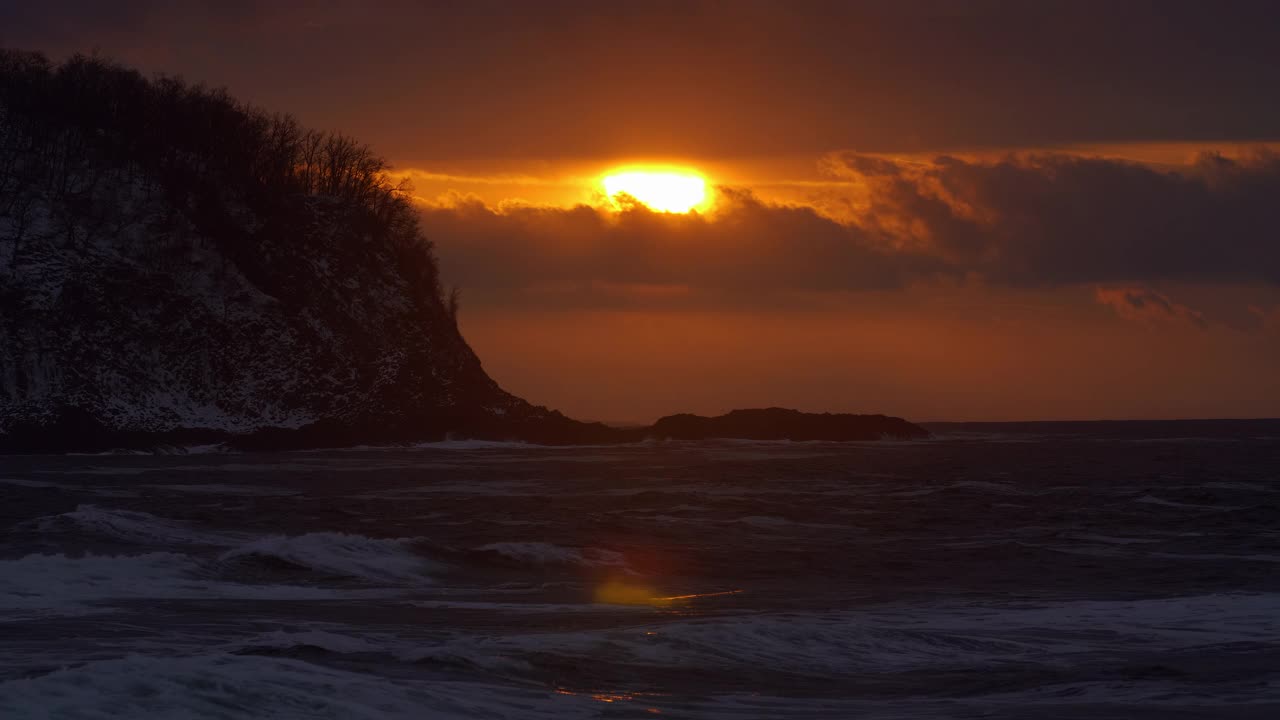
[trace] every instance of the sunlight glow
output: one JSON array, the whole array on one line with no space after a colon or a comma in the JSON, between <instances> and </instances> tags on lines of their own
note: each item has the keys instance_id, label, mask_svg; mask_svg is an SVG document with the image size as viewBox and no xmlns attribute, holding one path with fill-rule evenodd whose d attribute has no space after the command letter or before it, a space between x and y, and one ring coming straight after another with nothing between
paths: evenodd
<instances>
[{"instance_id":1,"label":"sunlight glow","mask_svg":"<svg viewBox=\"0 0 1280 720\"><path fill-rule=\"evenodd\" d=\"M688 601L712 597L717 597L742 593L741 589L716 592L661 597L655 596L653 587L617 581L608 581L597 586L595 592L595 602L605 604L628 605L648 605L658 607L687 603Z\"/></svg>"},{"instance_id":2,"label":"sunlight glow","mask_svg":"<svg viewBox=\"0 0 1280 720\"><path fill-rule=\"evenodd\" d=\"M703 176L694 171L686 169L673 169L621 168L605 174L601 180L605 194L615 205L624 206L624 197L630 197L655 211L677 213L689 212L708 202L707 182Z\"/></svg>"}]
</instances>

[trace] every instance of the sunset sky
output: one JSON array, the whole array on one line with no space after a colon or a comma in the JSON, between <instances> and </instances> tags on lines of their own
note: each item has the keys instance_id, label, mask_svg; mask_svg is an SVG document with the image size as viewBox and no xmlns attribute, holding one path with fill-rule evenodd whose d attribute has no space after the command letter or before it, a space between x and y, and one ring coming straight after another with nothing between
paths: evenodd
<instances>
[{"instance_id":1,"label":"sunset sky","mask_svg":"<svg viewBox=\"0 0 1280 720\"><path fill-rule=\"evenodd\" d=\"M1280 4L1265 2L561 2L44 2L0 2L0 45L63 55L95 51L145 71L177 74L371 144L412 182L447 283L461 287L463 332L496 380L516 394L584 419L644 421L666 413L778 405L814 411L885 412L925 421L1280 416L1280 154ZM605 197L602 177L626 168L680 168L707 181L708 198L694 213L666 213Z\"/></svg>"}]
</instances>

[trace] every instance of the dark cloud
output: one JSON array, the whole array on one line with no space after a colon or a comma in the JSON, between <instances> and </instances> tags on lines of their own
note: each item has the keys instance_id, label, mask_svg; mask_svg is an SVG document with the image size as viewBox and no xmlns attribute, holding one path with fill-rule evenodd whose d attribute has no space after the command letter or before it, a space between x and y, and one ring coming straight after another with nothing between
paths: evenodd
<instances>
[{"instance_id":1,"label":"dark cloud","mask_svg":"<svg viewBox=\"0 0 1280 720\"><path fill-rule=\"evenodd\" d=\"M670 215L635 208L619 213L582 206L570 209L527 207L493 209L474 199L424 209L424 226L440 248L446 278L481 298L589 305L594 302L677 305L713 302L746 305L780 303L803 295L891 288L943 279L1022 288L1085 285L1145 286L1154 283L1280 286L1280 158L1261 153L1246 161L1207 155L1194 165L1174 170L1108 159L1062 155L1013 156L991 163L944 157L925 163L899 163L879 158L846 155L841 166L858 213L850 222L836 221L812 208L764 203L747 191L722 188L716 209L708 215ZM1159 294L1118 295L1133 308L1162 306Z\"/></svg>"},{"instance_id":2,"label":"dark cloud","mask_svg":"<svg viewBox=\"0 0 1280 720\"><path fill-rule=\"evenodd\" d=\"M1041 147L1066 143L1145 140L1273 140L1280 125L1280 43L1273 42L1280 6L1273 2L1045 0L941 0L785 3L762 0L603 3L584 0L362 3L354 0L257 2L0 0L0 42L59 54L96 49L150 71L167 71L214 84L328 128L348 131L372 142L398 162L417 165L470 158L648 155L710 157L823 152L836 148L893 151L982 146Z\"/></svg>"},{"instance_id":3,"label":"dark cloud","mask_svg":"<svg viewBox=\"0 0 1280 720\"><path fill-rule=\"evenodd\" d=\"M866 175L870 207L866 220L912 245L992 282L1018 286L1159 281L1280 284L1280 158L1264 152L1244 161L1204 155L1194 166L1175 170L1109 159L1048 154L1010 157L993 163L941 157L930 163L904 166L901 175Z\"/></svg>"},{"instance_id":4,"label":"dark cloud","mask_svg":"<svg viewBox=\"0 0 1280 720\"><path fill-rule=\"evenodd\" d=\"M572 208L520 207L491 208L476 200L463 200L422 210L426 232L437 244L446 278L474 297L506 303L518 296L529 302L586 306L722 304L745 306L779 302L782 296L850 290L894 288L916 277L950 270L934 258L891 251L877 236L821 216L813 208L767 205L746 191L722 188L714 215L654 213L640 206L617 212L584 206Z\"/></svg>"},{"instance_id":5,"label":"dark cloud","mask_svg":"<svg viewBox=\"0 0 1280 720\"><path fill-rule=\"evenodd\" d=\"M1247 308L1251 315L1253 315L1258 326L1263 329L1275 333L1280 333L1280 306L1276 306L1267 308L1252 305Z\"/></svg>"},{"instance_id":6,"label":"dark cloud","mask_svg":"<svg viewBox=\"0 0 1280 720\"><path fill-rule=\"evenodd\" d=\"M1207 326L1203 313L1173 301L1165 295L1151 289L1138 287L1110 287L1096 289L1096 298L1099 303L1109 306L1119 315L1127 319L1153 323L1167 322L1172 321L1189 323L1203 329Z\"/></svg>"}]
</instances>

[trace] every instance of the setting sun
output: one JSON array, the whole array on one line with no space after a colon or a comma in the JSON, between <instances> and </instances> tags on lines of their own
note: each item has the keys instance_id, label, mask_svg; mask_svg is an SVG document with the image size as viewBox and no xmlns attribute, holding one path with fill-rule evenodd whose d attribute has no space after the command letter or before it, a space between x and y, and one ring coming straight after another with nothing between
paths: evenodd
<instances>
[{"instance_id":1,"label":"setting sun","mask_svg":"<svg viewBox=\"0 0 1280 720\"><path fill-rule=\"evenodd\" d=\"M619 196L629 196L653 210L661 212L686 213L705 203L708 198L706 181L701 175L689 170L649 170L628 168L611 172L602 177L602 182L606 196L612 201L617 202Z\"/></svg>"}]
</instances>

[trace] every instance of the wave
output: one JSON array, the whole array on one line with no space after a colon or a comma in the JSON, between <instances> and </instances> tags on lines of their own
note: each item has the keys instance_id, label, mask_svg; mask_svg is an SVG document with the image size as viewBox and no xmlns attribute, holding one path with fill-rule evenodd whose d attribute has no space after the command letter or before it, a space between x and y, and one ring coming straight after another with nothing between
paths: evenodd
<instances>
[{"instance_id":1,"label":"wave","mask_svg":"<svg viewBox=\"0 0 1280 720\"><path fill-rule=\"evenodd\" d=\"M404 444L373 445L367 444L326 448L303 449L289 452L302 453L352 453L420 450L420 451L443 450L468 451L497 450L574 451L586 449L641 448L655 444L647 441L628 443L609 443L578 445L545 444L523 441L502 441L470 439L432 441Z\"/></svg>"},{"instance_id":2,"label":"wave","mask_svg":"<svg viewBox=\"0 0 1280 720\"><path fill-rule=\"evenodd\" d=\"M825 523L811 523L791 520L774 516L763 516L755 515L741 517L728 522L747 525L763 529L777 530L789 528L804 528L828 530L859 530L857 526ZM677 518L671 518L664 521L680 520Z\"/></svg>"},{"instance_id":3,"label":"wave","mask_svg":"<svg viewBox=\"0 0 1280 720\"><path fill-rule=\"evenodd\" d=\"M513 441L463 440L445 440L432 442L418 443L412 445L412 449L445 450L478 450L501 449L526 450L533 448L538 449L552 446L531 445L530 443Z\"/></svg>"},{"instance_id":4,"label":"wave","mask_svg":"<svg viewBox=\"0 0 1280 720\"><path fill-rule=\"evenodd\" d=\"M208 594L207 584L196 582L184 589L184 583L196 566L186 555L160 552L140 555L122 556L85 555L80 557L61 555L32 554L18 559L0 561L0 610L33 610L40 614L63 614L83 612L87 601L110 599L167 597L187 589L193 598Z\"/></svg>"},{"instance_id":5,"label":"wave","mask_svg":"<svg viewBox=\"0 0 1280 720\"><path fill-rule=\"evenodd\" d=\"M1176 508L1185 509L1220 511L1227 511L1245 509L1238 506L1222 506L1198 504L1186 503L1173 501L1160 498L1148 493L1132 500L1136 503L1153 505Z\"/></svg>"},{"instance_id":6,"label":"wave","mask_svg":"<svg viewBox=\"0 0 1280 720\"><path fill-rule=\"evenodd\" d=\"M863 610L805 614L782 613L687 620L598 631L531 633L504 637L464 638L399 654L405 660L514 668L513 663L537 664L545 658L600 658L600 648L608 648L608 662L629 666L678 667L750 673L765 668L828 676L866 673L947 671L1019 664L1055 665L1082 652L1130 652L1137 646L1154 653L1184 651L1221 643L1280 641L1280 594L1254 595L1212 595L1123 601L1072 601L1036 606L998 605L982 606L952 605L888 606Z\"/></svg>"},{"instance_id":7,"label":"wave","mask_svg":"<svg viewBox=\"0 0 1280 720\"><path fill-rule=\"evenodd\" d=\"M58 488L63 486L55 483L40 481L29 480L13 478L0 478L0 485L7 485L28 488Z\"/></svg>"},{"instance_id":8,"label":"wave","mask_svg":"<svg viewBox=\"0 0 1280 720\"><path fill-rule=\"evenodd\" d=\"M222 443L212 443L214 444L176 445L161 445L146 449L134 449L120 448L97 452L73 452L65 453L66 456L92 457L99 456L156 456L179 455L232 454L238 454L239 452Z\"/></svg>"},{"instance_id":9,"label":"wave","mask_svg":"<svg viewBox=\"0 0 1280 720\"><path fill-rule=\"evenodd\" d=\"M291 651L301 649L316 649L335 654L379 653L387 652L389 642L395 642L389 637L360 637L319 630L288 631L278 630L257 635L245 641L234 643L226 647L226 651L239 654L254 653L260 654L264 651Z\"/></svg>"},{"instance_id":10,"label":"wave","mask_svg":"<svg viewBox=\"0 0 1280 720\"><path fill-rule=\"evenodd\" d=\"M545 566L550 565L575 566L588 568L605 567L626 568L625 556L618 552L604 549L587 547L581 548L563 546L542 542L497 542L475 548L475 552L496 554L522 564Z\"/></svg>"},{"instance_id":11,"label":"wave","mask_svg":"<svg viewBox=\"0 0 1280 720\"><path fill-rule=\"evenodd\" d=\"M294 453L347 453L412 451L419 450L455 450L462 451L485 450L518 450L541 449L557 449L569 447L595 447L593 446L573 446L541 445L534 443L517 441L462 440L441 440L412 443L392 444L365 444L324 448L308 448L290 451Z\"/></svg>"},{"instance_id":12,"label":"wave","mask_svg":"<svg viewBox=\"0 0 1280 720\"><path fill-rule=\"evenodd\" d=\"M143 456L156 454L149 450L137 449L127 449L122 448L103 451L91 452L73 452L63 453L68 457L93 457L116 456Z\"/></svg>"},{"instance_id":13,"label":"wave","mask_svg":"<svg viewBox=\"0 0 1280 720\"><path fill-rule=\"evenodd\" d=\"M898 490L882 493L887 497L922 497L941 492L958 490L978 493L1011 496L1034 496L1056 491L1052 489L1046 490L1033 490L1019 487L1010 483L973 480L961 480L943 484L931 485L914 489Z\"/></svg>"},{"instance_id":14,"label":"wave","mask_svg":"<svg viewBox=\"0 0 1280 720\"><path fill-rule=\"evenodd\" d=\"M236 717L299 720L319 717L348 718L352 720L488 718L574 719L598 716L599 706L587 697L559 694L549 690L440 679L427 682L389 679L285 658L209 654L184 657L128 657L92 662L40 676L0 682L0 715L10 720L62 717L86 718L182 718L193 720Z\"/></svg>"},{"instance_id":15,"label":"wave","mask_svg":"<svg viewBox=\"0 0 1280 720\"><path fill-rule=\"evenodd\" d=\"M935 430L930 439L936 442L982 442L996 444L1007 443L1011 444L1034 443L1057 440L1071 440L1082 436L1072 433L996 432L954 430L949 432L945 431Z\"/></svg>"},{"instance_id":16,"label":"wave","mask_svg":"<svg viewBox=\"0 0 1280 720\"><path fill-rule=\"evenodd\" d=\"M357 494L349 497L364 499L398 499L419 496L425 496L442 494L449 495L516 497L533 495L545 490L545 484L536 482L509 480L491 480L482 482L442 482L420 483L408 486Z\"/></svg>"},{"instance_id":17,"label":"wave","mask_svg":"<svg viewBox=\"0 0 1280 720\"><path fill-rule=\"evenodd\" d=\"M1253 492L1270 493L1280 492L1280 488L1276 487L1270 487L1255 483L1235 481L1225 481L1221 482L1208 482L1203 484L1202 487L1207 488L1233 490Z\"/></svg>"},{"instance_id":18,"label":"wave","mask_svg":"<svg viewBox=\"0 0 1280 720\"><path fill-rule=\"evenodd\" d=\"M265 486L237 485L213 483L211 484L151 484L146 487L164 491L188 494L202 494L253 497L269 497L290 496L302 494L303 490Z\"/></svg>"},{"instance_id":19,"label":"wave","mask_svg":"<svg viewBox=\"0 0 1280 720\"><path fill-rule=\"evenodd\" d=\"M480 611L493 611L508 614L575 613L605 613L609 614L628 613L652 613L651 607L644 605L625 605L594 603L511 603L459 600L413 600L406 603L411 606L426 609Z\"/></svg>"},{"instance_id":20,"label":"wave","mask_svg":"<svg viewBox=\"0 0 1280 720\"><path fill-rule=\"evenodd\" d=\"M1164 542L1157 538L1141 538L1121 537L1090 533L1069 533L1066 538L1112 545L1149 544Z\"/></svg>"},{"instance_id":21,"label":"wave","mask_svg":"<svg viewBox=\"0 0 1280 720\"><path fill-rule=\"evenodd\" d=\"M378 583L402 583L423 584L431 581L430 574L444 569L442 564L415 552L415 547L425 543L424 538L372 538L361 535L330 532L318 532L297 536L270 536L245 543L221 555L221 562L249 561L264 559L329 575L334 575Z\"/></svg>"},{"instance_id":22,"label":"wave","mask_svg":"<svg viewBox=\"0 0 1280 720\"><path fill-rule=\"evenodd\" d=\"M853 673L907 671L956 666L962 661L965 665L1023 662L1034 657L1036 648L1014 639L972 636L965 633L929 632L878 626L860 613L845 612L828 614L744 616L626 627L612 630L562 633L537 633L491 638L462 638L428 647L399 652L405 661L458 665L519 672L520 666L535 667L545 659L588 658L601 663L600 648L608 648L607 662L632 667L678 668L753 673L765 668L786 668L787 672L826 676Z\"/></svg>"},{"instance_id":23,"label":"wave","mask_svg":"<svg viewBox=\"0 0 1280 720\"><path fill-rule=\"evenodd\" d=\"M14 532L55 533L79 533L107 537L130 543L152 545L199 545L222 546L235 544L238 540L227 535L198 530L183 522L159 517L145 512L101 507L90 504L81 504L73 511L56 515L41 517L19 523L14 528Z\"/></svg>"},{"instance_id":24,"label":"wave","mask_svg":"<svg viewBox=\"0 0 1280 720\"><path fill-rule=\"evenodd\" d=\"M135 600L232 599L255 600L320 600L361 597L365 594L321 588L279 584L248 584L221 580L212 576L206 565L185 554L161 552L133 555L94 555L32 554L16 559L0 561L0 619L11 620L53 615L70 615L111 611L110 603Z\"/></svg>"}]
</instances>

